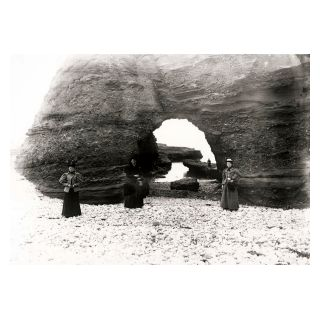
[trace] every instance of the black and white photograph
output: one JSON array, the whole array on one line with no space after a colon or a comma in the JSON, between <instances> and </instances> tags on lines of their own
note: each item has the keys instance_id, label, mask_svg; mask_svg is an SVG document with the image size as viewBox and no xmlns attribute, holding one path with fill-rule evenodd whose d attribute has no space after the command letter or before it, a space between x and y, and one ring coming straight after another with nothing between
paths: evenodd
<instances>
[{"instance_id":1,"label":"black and white photograph","mask_svg":"<svg viewBox=\"0 0 320 320\"><path fill-rule=\"evenodd\" d=\"M310 259L309 215L310 111L310 54L198 54L172 55L143 54L109 55L98 54L61 57L13 56L12 60L17 86L21 85L21 95L13 99L19 109L22 98L25 104L34 103L35 83L48 88L29 128L24 132L16 130L16 149L11 149L14 220L12 239L12 263L23 264L222 264L307 265ZM34 73L33 79L19 78L22 69Z\"/></svg>"},{"instance_id":2,"label":"black and white photograph","mask_svg":"<svg viewBox=\"0 0 320 320\"><path fill-rule=\"evenodd\" d=\"M320 284L319 158L320 50L318 42L320 25L317 1L191 0L116 0L66 1L12 0L1 3L1 118L1 269L1 319L16 320L112 319L185 320L189 319L246 320L320 319L317 294Z\"/></svg>"}]
</instances>

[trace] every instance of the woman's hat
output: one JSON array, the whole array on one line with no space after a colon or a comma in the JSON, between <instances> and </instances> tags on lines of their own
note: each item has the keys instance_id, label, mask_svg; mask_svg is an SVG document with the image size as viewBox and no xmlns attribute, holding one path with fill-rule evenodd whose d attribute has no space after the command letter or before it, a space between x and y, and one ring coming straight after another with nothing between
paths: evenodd
<instances>
[{"instance_id":1,"label":"woman's hat","mask_svg":"<svg viewBox=\"0 0 320 320\"><path fill-rule=\"evenodd\" d=\"M232 162L234 161L230 158L228 158L227 157L226 162Z\"/></svg>"},{"instance_id":2,"label":"woman's hat","mask_svg":"<svg viewBox=\"0 0 320 320\"><path fill-rule=\"evenodd\" d=\"M68 161L68 167L76 167L76 161L74 160L70 161Z\"/></svg>"}]
</instances>

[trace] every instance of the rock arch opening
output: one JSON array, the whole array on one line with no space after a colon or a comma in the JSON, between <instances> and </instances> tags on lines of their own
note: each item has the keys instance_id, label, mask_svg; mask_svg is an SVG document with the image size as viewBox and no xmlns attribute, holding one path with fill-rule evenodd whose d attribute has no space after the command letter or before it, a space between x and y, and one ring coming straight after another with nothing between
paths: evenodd
<instances>
[{"instance_id":1,"label":"rock arch opening","mask_svg":"<svg viewBox=\"0 0 320 320\"><path fill-rule=\"evenodd\" d=\"M167 146L184 147L192 148L200 151L202 155L201 161L207 161L209 158L212 163L216 163L215 157L205 137L205 133L192 123L186 119L170 119L163 121L160 127L153 132L158 144L166 144Z\"/></svg>"},{"instance_id":2,"label":"rock arch opening","mask_svg":"<svg viewBox=\"0 0 320 320\"><path fill-rule=\"evenodd\" d=\"M205 137L204 132L191 122L186 119L168 119L163 121L160 127L153 131L157 144L160 158L167 158L171 163L171 167L167 174L157 179L158 182L165 181L170 182L188 176L195 176L199 178L209 178L208 174L207 166L212 167L216 167L216 162L215 157Z\"/></svg>"}]
</instances>

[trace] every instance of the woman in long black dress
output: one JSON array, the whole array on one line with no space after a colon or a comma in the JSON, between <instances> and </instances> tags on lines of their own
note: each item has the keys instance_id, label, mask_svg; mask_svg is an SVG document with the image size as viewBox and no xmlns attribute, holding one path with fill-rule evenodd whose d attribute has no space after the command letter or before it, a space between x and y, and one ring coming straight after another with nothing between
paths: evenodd
<instances>
[{"instance_id":1,"label":"woman in long black dress","mask_svg":"<svg viewBox=\"0 0 320 320\"><path fill-rule=\"evenodd\" d=\"M233 163L232 159L229 158L226 160L227 168L223 170L222 177L222 195L220 204L223 209L230 210L230 211L237 210L239 209L238 192L238 186L241 175L238 169L233 167Z\"/></svg>"},{"instance_id":2,"label":"woman in long black dress","mask_svg":"<svg viewBox=\"0 0 320 320\"><path fill-rule=\"evenodd\" d=\"M79 187L83 180L81 174L75 170L76 165L75 161L69 162L68 172L64 173L58 181L64 186L64 198L62 214L65 217L69 217L80 216L81 212L79 200Z\"/></svg>"}]
</instances>

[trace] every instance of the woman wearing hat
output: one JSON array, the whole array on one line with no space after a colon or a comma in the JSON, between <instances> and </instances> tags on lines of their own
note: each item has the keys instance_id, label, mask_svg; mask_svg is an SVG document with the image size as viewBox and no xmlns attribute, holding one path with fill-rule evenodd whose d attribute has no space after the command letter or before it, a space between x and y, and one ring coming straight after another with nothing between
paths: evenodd
<instances>
[{"instance_id":1,"label":"woman wearing hat","mask_svg":"<svg viewBox=\"0 0 320 320\"><path fill-rule=\"evenodd\" d=\"M75 170L76 165L75 161L68 162L68 172L64 173L58 181L64 186L64 198L62 214L65 217L70 217L77 216L81 215L81 212L79 200L79 186L83 181L82 177L79 172Z\"/></svg>"},{"instance_id":2,"label":"woman wearing hat","mask_svg":"<svg viewBox=\"0 0 320 320\"><path fill-rule=\"evenodd\" d=\"M229 158L226 160L227 168L223 170L222 177L222 191L221 206L223 209L232 210L238 210L239 208L238 195L238 183L240 178L240 174L239 170L233 167L233 163L232 159Z\"/></svg>"}]
</instances>

